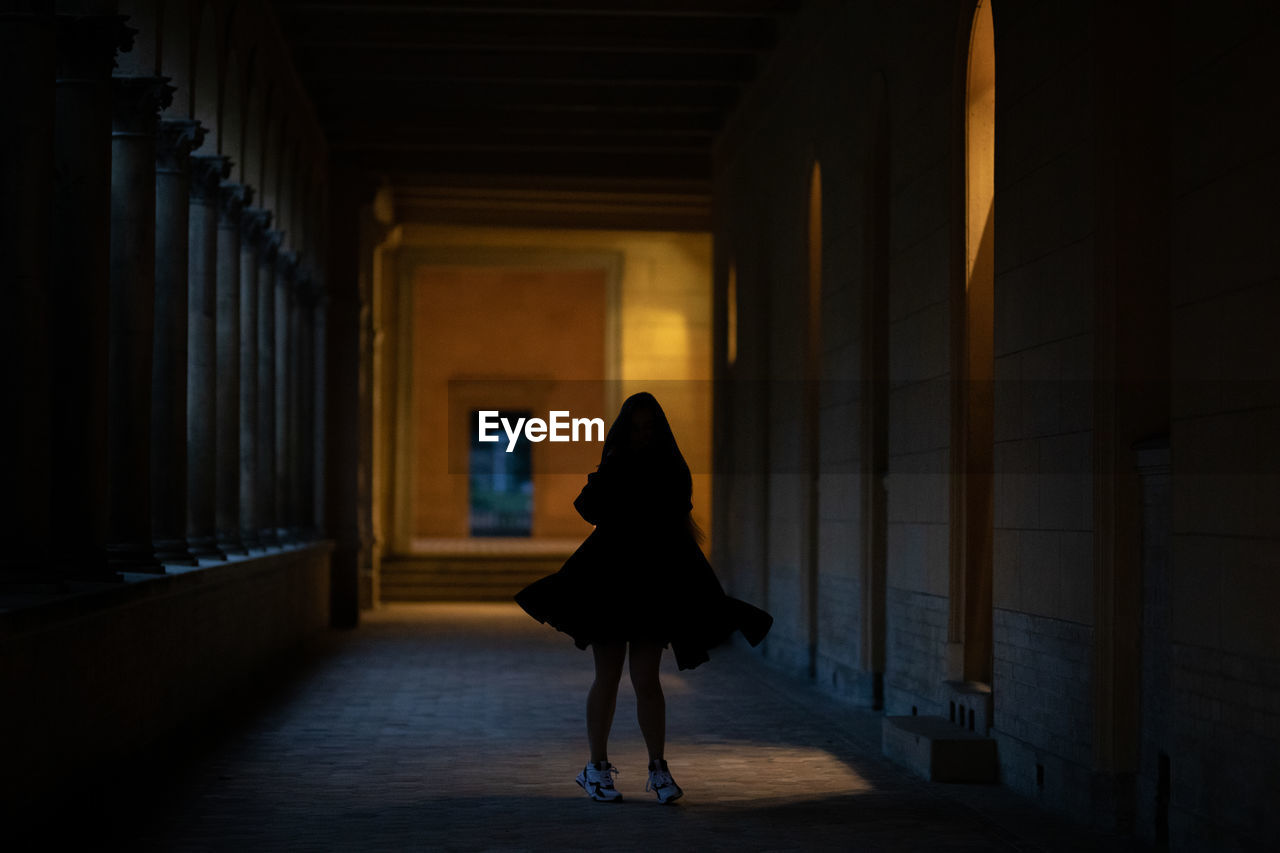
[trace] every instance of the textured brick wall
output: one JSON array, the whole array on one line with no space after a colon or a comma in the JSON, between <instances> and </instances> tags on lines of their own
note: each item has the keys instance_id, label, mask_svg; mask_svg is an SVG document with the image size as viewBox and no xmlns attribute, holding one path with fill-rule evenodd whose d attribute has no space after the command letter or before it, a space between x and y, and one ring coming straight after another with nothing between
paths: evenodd
<instances>
[{"instance_id":1,"label":"textured brick wall","mask_svg":"<svg viewBox=\"0 0 1280 853\"><path fill-rule=\"evenodd\" d=\"M1170 840L1174 849L1255 844L1280 836L1266 804L1280 791L1279 669L1280 459L1280 349L1273 344L1280 294L1273 200L1280 195L1280 99L1275 86L1279 18L1272 3L1174 4L1166 22L1124 17L1113 4L994 2L996 56L994 626L994 717L1004 783L1078 819L1154 836L1160 753L1171 768ZM716 150L717 270L735 265L740 296L737 378L795 380L803 366L806 195L811 158L821 160L824 179L823 376L835 382L860 378L871 77L884 73L890 115L888 529L885 699L888 713L945 713L950 526L951 304L957 39L973 3L806 2L762 80L747 95ZM1099 352L1111 359L1104 301L1124 250L1108 199L1127 184L1109 170L1168 155L1168 190L1172 481L1170 525L1145 530L1148 550L1168 546L1168 572L1158 597L1146 593L1142 658L1144 685L1136 769L1123 697L1111 697L1094 643L1111 649L1110 574L1097 574L1095 518L1126 526L1137 507L1094 507L1100 447L1110 440L1107 412L1094 413ZM803 479L798 397L743 393L736 405L768 418L768 428L734 446L737 455L765 445L773 477L748 481L723 547L751 553L735 583L763 590L778 621L774 659L801 672L808 663ZM858 396L834 393L823 399L816 676L828 688L858 677L864 580ZM1170 103L1168 149L1111 151L1134 118L1114 97L1135 82L1107 78L1119 65L1101 31L1118 20L1148 36L1168 24ZM1125 638L1113 651L1123 670L1132 647ZM1114 579L1124 585L1134 566L1125 562Z\"/></svg>"},{"instance_id":2,"label":"textured brick wall","mask_svg":"<svg viewBox=\"0 0 1280 853\"><path fill-rule=\"evenodd\" d=\"M1215 649L1174 643L1171 662L1174 673L1169 744L1171 788L1170 838L1186 849L1239 848L1280 839L1280 815L1265 793L1280 791L1280 661L1228 653Z\"/></svg>"},{"instance_id":3,"label":"textured brick wall","mask_svg":"<svg viewBox=\"0 0 1280 853\"><path fill-rule=\"evenodd\" d=\"M999 4L995 5L997 114L994 445L993 636L994 727L1003 783L1056 809L1090 822L1093 712L1093 385L1095 254L1095 61L1090 40L1091 9L1087 5Z\"/></svg>"},{"instance_id":4,"label":"textured brick wall","mask_svg":"<svg viewBox=\"0 0 1280 853\"><path fill-rule=\"evenodd\" d=\"M1280 14L1275 5L1231 0L1211 8L1184 1L1174 5L1171 165L1171 284L1173 341L1172 528L1169 606L1171 712L1164 750L1169 757L1171 783L1170 838L1176 847L1229 849L1280 846L1280 822L1274 806L1280 798L1280 634L1275 617L1280 607L1280 371L1275 322L1280 313L1280 253L1277 241L1276 199L1280 196L1280 96L1273 82L1280 76Z\"/></svg>"},{"instance_id":5,"label":"textured brick wall","mask_svg":"<svg viewBox=\"0 0 1280 853\"><path fill-rule=\"evenodd\" d=\"M937 697L940 686L945 676L945 650L947 634L948 603L945 597L890 586L887 592L887 633L885 691L885 712L892 715L911 715L913 706L920 715L945 715L947 710Z\"/></svg>"},{"instance_id":6,"label":"textured brick wall","mask_svg":"<svg viewBox=\"0 0 1280 853\"><path fill-rule=\"evenodd\" d=\"M994 665L993 694L996 698L992 735L997 738L1002 782L1084 822L1091 821L1091 803L1092 659L1093 630L1086 625L1000 609L994 610Z\"/></svg>"},{"instance_id":7,"label":"textured brick wall","mask_svg":"<svg viewBox=\"0 0 1280 853\"><path fill-rule=\"evenodd\" d=\"M8 805L62 790L82 773L118 766L122 772L152 747L179 730L194 731L202 716L235 691L263 687L271 664L329 625L330 547L327 543L170 575L141 579L35 608L0 613L0 678L5 697L0 706L0 728L6 738L0 797Z\"/></svg>"}]
</instances>

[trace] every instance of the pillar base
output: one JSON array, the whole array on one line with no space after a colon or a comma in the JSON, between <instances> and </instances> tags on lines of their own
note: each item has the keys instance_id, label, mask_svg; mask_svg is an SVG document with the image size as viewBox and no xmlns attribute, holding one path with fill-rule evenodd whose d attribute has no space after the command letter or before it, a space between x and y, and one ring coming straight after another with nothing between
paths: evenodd
<instances>
[{"instance_id":1,"label":"pillar base","mask_svg":"<svg viewBox=\"0 0 1280 853\"><path fill-rule=\"evenodd\" d=\"M248 550L240 540L238 531L227 533L219 533L217 537L217 546L226 556L248 556Z\"/></svg>"},{"instance_id":2,"label":"pillar base","mask_svg":"<svg viewBox=\"0 0 1280 853\"><path fill-rule=\"evenodd\" d=\"M187 543L190 552L194 557L221 560L227 559L227 555L218 547L215 538L210 536L188 538Z\"/></svg>"},{"instance_id":3,"label":"pillar base","mask_svg":"<svg viewBox=\"0 0 1280 853\"><path fill-rule=\"evenodd\" d=\"M198 564L198 560L190 549L185 539L161 539L154 542L155 557L161 564L168 564L194 566Z\"/></svg>"},{"instance_id":4,"label":"pillar base","mask_svg":"<svg viewBox=\"0 0 1280 853\"><path fill-rule=\"evenodd\" d=\"M139 572L161 574L165 572L163 565L156 559L154 547L149 543L116 543L107 545L107 558L110 569L117 572Z\"/></svg>"},{"instance_id":5,"label":"pillar base","mask_svg":"<svg viewBox=\"0 0 1280 853\"><path fill-rule=\"evenodd\" d=\"M69 580L95 582L115 582L124 580L114 567L108 565L107 553L97 547L70 547L55 553L50 560L54 575L61 580Z\"/></svg>"},{"instance_id":6,"label":"pillar base","mask_svg":"<svg viewBox=\"0 0 1280 853\"><path fill-rule=\"evenodd\" d=\"M67 593L70 588L66 581L43 579L30 574L6 573L5 567L0 567L0 595L8 594L27 595L55 595Z\"/></svg>"},{"instance_id":7,"label":"pillar base","mask_svg":"<svg viewBox=\"0 0 1280 853\"><path fill-rule=\"evenodd\" d=\"M256 530L248 529L242 529L239 534L241 544L249 551L262 551L266 549L266 546L261 539Z\"/></svg>"},{"instance_id":8,"label":"pillar base","mask_svg":"<svg viewBox=\"0 0 1280 853\"><path fill-rule=\"evenodd\" d=\"M264 547L271 548L279 547L281 543L277 528L273 527L267 527L258 531L258 540L262 542Z\"/></svg>"},{"instance_id":9,"label":"pillar base","mask_svg":"<svg viewBox=\"0 0 1280 853\"><path fill-rule=\"evenodd\" d=\"M9 557L0 560L0 591L37 594L65 592L67 588L65 581L51 572L49 558L21 557Z\"/></svg>"}]
</instances>

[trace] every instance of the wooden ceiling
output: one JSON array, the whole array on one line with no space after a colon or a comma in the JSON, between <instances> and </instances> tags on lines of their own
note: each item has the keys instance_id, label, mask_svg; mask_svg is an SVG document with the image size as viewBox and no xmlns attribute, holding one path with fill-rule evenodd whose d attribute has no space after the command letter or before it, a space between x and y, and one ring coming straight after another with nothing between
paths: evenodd
<instances>
[{"instance_id":1,"label":"wooden ceiling","mask_svg":"<svg viewBox=\"0 0 1280 853\"><path fill-rule=\"evenodd\" d=\"M340 2L274 0L275 10L301 79L310 93L337 163L385 175L398 187L476 186L535 189L557 187L675 190L710 186L712 142L745 88L755 79L799 0L457 0Z\"/></svg>"}]
</instances>

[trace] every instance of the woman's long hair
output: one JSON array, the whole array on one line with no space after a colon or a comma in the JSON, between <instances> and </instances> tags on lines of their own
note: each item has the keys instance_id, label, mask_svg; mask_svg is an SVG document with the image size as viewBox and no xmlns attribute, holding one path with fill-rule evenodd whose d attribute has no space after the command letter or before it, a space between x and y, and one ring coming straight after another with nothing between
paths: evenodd
<instances>
[{"instance_id":1,"label":"woman's long hair","mask_svg":"<svg viewBox=\"0 0 1280 853\"><path fill-rule=\"evenodd\" d=\"M635 416L642 409L648 409L653 417L653 431L652 448L657 455L668 458L670 462L681 473L686 482L691 482L690 469L679 448L664 412L654 395L642 391L629 396L622 405L605 438L601 458L601 466L608 458L624 455L628 452ZM686 515L685 524L693 538L700 544L705 540L705 534L693 519L691 511Z\"/></svg>"}]
</instances>

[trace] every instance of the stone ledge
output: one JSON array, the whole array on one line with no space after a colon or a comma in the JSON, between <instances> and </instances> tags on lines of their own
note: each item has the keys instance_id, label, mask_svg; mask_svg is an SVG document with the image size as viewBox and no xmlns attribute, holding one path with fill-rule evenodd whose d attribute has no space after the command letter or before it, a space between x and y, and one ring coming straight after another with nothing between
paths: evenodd
<instances>
[{"instance_id":1,"label":"stone ledge","mask_svg":"<svg viewBox=\"0 0 1280 853\"><path fill-rule=\"evenodd\" d=\"M278 679L279 668L322 636L330 624L332 543L322 541L159 575L126 575L116 583L87 585L58 594L50 600L0 614L0 684L5 684L7 702L0 703L0 731L21 734L6 745L6 774L0 777L0 803L72 802L81 779L111 779L172 739L195 736L246 697L257 695Z\"/></svg>"},{"instance_id":2,"label":"stone ledge","mask_svg":"<svg viewBox=\"0 0 1280 853\"><path fill-rule=\"evenodd\" d=\"M919 716L886 717L882 721L882 747L884 755L930 781L994 783L998 777L996 743L993 739L969 732L941 717Z\"/></svg>"},{"instance_id":3,"label":"stone ledge","mask_svg":"<svg viewBox=\"0 0 1280 853\"><path fill-rule=\"evenodd\" d=\"M280 547L223 560L202 560L199 566L166 566L165 574L123 573L119 582L67 582L65 590L57 592L0 595L0 639L83 617L113 608L250 578L257 574L270 571L309 553L331 553L335 546L333 540L320 540L297 545Z\"/></svg>"}]
</instances>

